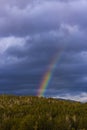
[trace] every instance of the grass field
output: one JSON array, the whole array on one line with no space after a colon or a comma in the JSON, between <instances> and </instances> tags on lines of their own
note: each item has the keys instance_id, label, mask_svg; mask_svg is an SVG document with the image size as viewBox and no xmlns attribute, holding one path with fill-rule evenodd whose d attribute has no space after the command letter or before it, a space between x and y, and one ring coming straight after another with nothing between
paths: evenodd
<instances>
[{"instance_id":1,"label":"grass field","mask_svg":"<svg viewBox=\"0 0 87 130\"><path fill-rule=\"evenodd\" d=\"M17 96L1 95L0 98L0 130L87 130L87 103L83 103L71 101L69 101L58 99L47 98L30 96Z\"/></svg>"}]
</instances>

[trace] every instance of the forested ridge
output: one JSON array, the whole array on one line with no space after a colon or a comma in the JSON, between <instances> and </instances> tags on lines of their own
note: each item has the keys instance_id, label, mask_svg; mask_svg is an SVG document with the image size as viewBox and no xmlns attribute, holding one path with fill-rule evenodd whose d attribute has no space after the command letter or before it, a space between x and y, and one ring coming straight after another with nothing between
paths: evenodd
<instances>
[{"instance_id":1,"label":"forested ridge","mask_svg":"<svg viewBox=\"0 0 87 130\"><path fill-rule=\"evenodd\" d=\"M0 98L0 130L87 130L87 103L83 103L71 101L69 101L58 99L47 98L30 96L17 96L1 95Z\"/></svg>"}]
</instances>

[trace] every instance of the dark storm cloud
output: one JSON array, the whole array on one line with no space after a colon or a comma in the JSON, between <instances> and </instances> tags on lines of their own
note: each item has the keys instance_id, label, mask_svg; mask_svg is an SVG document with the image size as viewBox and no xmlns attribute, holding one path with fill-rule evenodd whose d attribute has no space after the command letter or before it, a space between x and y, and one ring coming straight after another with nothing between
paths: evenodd
<instances>
[{"instance_id":1,"label":"dark storm cloud","mask_svg":"<svg viewBox=\"0 0 87 130\"><path fill-rule=\"evenodd\" d=\"M63 1L57 0L54 1L50 0L36 0L31 1L27 0L26 1L22 0L1 0L0 3L0 88L1 92L11 93L19 93L32 94L34 95L38 92L36 92L40 85L44 75L48 69L53 59L57 53L58 57L56 62L56 66L49 85L47 89L47 95L53 94L57 94L59 90L75 91L87 91L86 85L87 81L87 68L86 70L87 62L87 20L86 16L87 10L87 0L61 0Z\"/></svg>"},{"instance_id":2,"label":"dark storm cloud","mask_svg":"<svg viewBox=\"0 0 87 130\"><path fill-rule=\"evenodd\" d=\"M73 1L63 2L55 0L55 1L50 0L40 1L26 1L22 0L21 3L19 0L14 2L10 1L6 2L6 1L0 3L3 3L4 3L2 7L2 4L1 5L1 15L0 20L1 18L0 25L0 35L3 36L14 35L19 36L28 35L32 33L39 33L54 30L60 27L61 23L66 23L72 25L79 25L82 29L85 25L86 26L87 21L86 16L87 7L87 3L85 0L81 1L82 0L78 1L79 0ZM24 8L19 7L21 6L24 6ZM26 3L26 7L25 5Z\"/></svg>"}]
</instances>

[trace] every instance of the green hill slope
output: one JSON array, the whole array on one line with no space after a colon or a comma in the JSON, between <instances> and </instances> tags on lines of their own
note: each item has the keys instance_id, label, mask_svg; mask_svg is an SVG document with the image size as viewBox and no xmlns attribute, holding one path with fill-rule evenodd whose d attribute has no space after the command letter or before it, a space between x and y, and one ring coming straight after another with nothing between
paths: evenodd
<instances>
[{"instance_id":1,"label":"green hill slope","mask_svg":"<svg viewBox=\"0 0 87 130\"><path fill-rule=\"evenodd\" d=\"M0 98L0 130L87 130L87 103L81 104L83 103L69 101L61 100L60 100L49 98L25 96L11 96L1 95Z\"/></svg>"}]
</instances>

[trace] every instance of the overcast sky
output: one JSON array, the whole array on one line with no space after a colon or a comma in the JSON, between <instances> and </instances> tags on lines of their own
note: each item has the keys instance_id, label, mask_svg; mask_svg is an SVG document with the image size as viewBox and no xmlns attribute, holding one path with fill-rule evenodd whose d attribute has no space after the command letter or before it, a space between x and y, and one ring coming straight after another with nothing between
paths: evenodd
<instances>
[{"instance_id":1,"label":"overcast sky","mask_svg":"<svg viewBox=\"0 0 87 130\"><path fill-rule=\"evenodd\" d=\"M44 95L58 97L60 94L67 97L72 94L73 95L80 93L80 97L87 97L86 93L87 91L87 0L0 0L0 93L21 94L25 95L27 94L32 95L36 95L44 75L49 67L53 57L55 55L56 51L60 57L58 61L53 74L50 82ZM74 96L77 98L79 97Z\"/></svg>"}]
</instances>

